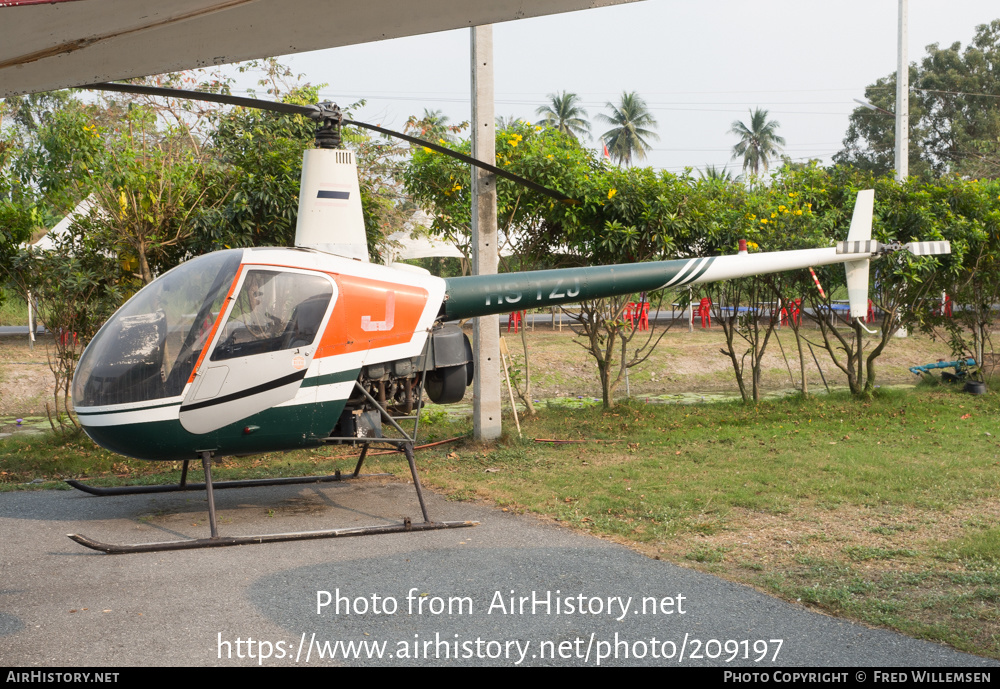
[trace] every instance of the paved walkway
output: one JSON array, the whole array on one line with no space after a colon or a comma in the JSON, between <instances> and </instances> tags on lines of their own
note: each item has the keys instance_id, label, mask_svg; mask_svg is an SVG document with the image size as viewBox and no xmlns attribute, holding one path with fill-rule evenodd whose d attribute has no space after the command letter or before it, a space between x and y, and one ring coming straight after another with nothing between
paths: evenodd
<instances>
[{"instance_id":1,"label":"paved walkway","mask_svg":"<svg viewBox=\"0 0 1000 689\"><path fill-rule=\"evenodd\" d=\"M112 557L88 551L65 537L73 531L110 542L143 542L207 535L206 504L203 493L97 498L70 491L0 493L0 660L11 666L251 665L336 664L361 665L712 665L729 667L997 665L944 647L826 617L717 578L646 558L629 549L530 518L428 495L431 515L440 519L476 519L482 525L469 529ZM409 485L372 479L353 483L219 491L216 495L223 535L318 529L373 523L420 513Z\"/></svg>"}]
</instances>

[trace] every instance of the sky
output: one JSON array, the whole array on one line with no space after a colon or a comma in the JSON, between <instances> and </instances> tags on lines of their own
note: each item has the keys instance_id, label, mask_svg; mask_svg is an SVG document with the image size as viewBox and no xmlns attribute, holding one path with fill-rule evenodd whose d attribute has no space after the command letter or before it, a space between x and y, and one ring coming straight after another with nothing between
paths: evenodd
<instances>
[{"instance_id":1,"label":"sky","mask_svg":"<svg viewBox=\"0 0 1000 689\"><path fill-rule=\"evenodd\" d=\"M647 0L633 3L494 25L495 113L537 122L536 108L548 102L547 95L564 90L579 95L590 117L595 138L587 144L599 150L598 136L609 128L594 119L627 90L643 96L658 122L658 140L645 163L673 172L709 164L739 172L743 163L730 159L737 137L729 132L735 120L749 121L749 110L760 107L781 124L778 133L786 139L785 153L794 159L820 158L826 164L841 147L849 116L868 84L896 70L898 0L700 0ZM356 119L400 129L410 115L441 109L454 123L470 119L470 30L465 29L287 56L281 59L312 84L327 84L320 94L342 105L364 98L368 104L354 113ZM1000 6L988 0L909 0L909 61L918 63L930 43L967 45L978 25L1000 18Z\"/></svg>"}]
</instances>

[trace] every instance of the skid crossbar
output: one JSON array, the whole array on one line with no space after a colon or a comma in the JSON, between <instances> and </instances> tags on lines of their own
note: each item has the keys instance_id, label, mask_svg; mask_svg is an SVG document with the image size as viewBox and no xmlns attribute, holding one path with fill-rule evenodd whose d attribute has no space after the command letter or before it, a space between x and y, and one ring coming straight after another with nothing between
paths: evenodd
<instances>
[{"instance_id":1,"label":"skid crossbar","mask_svg":"<svg viewBox=\"0 0 1000 689\"><path fill-rule=\"evenodd\" d=\"M356 478L383 477L392 475L387 473L369 474L362 475L355 472L344 476L339 470L333 475L240 480L217 482L213 483L213 488L217 490L231 488L241 488L280 485L288 485L344 481ZM159 493L202 490L206 490L206 483L183 483L168 485L104 487L91 486L75 480L66 480L67 484L81 491L97 496L108 496Z\"/></svg>"}]
</instances>

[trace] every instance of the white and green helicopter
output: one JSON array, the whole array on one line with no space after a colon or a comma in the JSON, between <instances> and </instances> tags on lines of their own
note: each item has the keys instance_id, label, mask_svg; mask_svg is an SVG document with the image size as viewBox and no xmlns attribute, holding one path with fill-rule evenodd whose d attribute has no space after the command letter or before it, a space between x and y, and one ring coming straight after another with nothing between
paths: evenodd
<instances>
[{"instance_id":1,"label":"white and green helicopter","mask_svg":"<svg viewBox=\"0 0 1000 689\"><path fill-rule=\"evenodd\" d=\"M473 522L434 522L428 517L412 455L422 393L438 404L460 401L472 379L472 350L460 327L447 322L473 317L837 263L846 264L851 318L866 315L869 260L902 247L918 255L949 253L948 242L919 242L888 246L871 239L874 191L860 191L847 239L834 247L677 260L442 279L406 265L381 266L369 263L355 160L352 152L339 148L341 124L353 124L413 141L565 201L567 196L441 146L367 124L343 120L335 105L299 106L133 85L101 84L90 88L195 98L303 114L318 120L317 148L305 152L295 248L228 249L188 260L143 288L104 325L80 358L72 390L75 411L89 437L112 452L150 461L184 461L180 485L105 489L70 483L96 495L205 489L208 496L211 538L131 545L108 545L75 533L69 537L88 547L111 553L154 551L468 526ZM238 537L218 536L213 488L344 479L341 475L212 484L212 458L323 446L332 442L359 444L363 449L352 477L358 476L370 443L389 443L405 451L425 521L362 528ZM186 482L188 461L202 460L205 484ZM415 422L412 434L399 425L400 416ZM382 422L392 425L396 437L383 437Z\"/></svg>"}]
</instances>

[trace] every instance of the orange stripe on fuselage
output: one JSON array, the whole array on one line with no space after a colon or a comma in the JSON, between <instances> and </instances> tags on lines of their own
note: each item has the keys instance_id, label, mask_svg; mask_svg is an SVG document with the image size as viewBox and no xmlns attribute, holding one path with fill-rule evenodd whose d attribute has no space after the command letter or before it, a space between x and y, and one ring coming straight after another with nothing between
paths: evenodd
<instances>
[{"instance_id":1,"label":"orange stripe on fuselage","mask_svg":"<svg viewBox=\"0 0 1000 689\"><path fill-rule=\"evenodd\" d=\"M339 293L332 315L322 336L314 358L319 358L406 343L412 338L429 297L427 290L421 287L346 275L330 274L338 284Z\"/></svg>"},{"instance_id":2,"label":"orange stripe on fuselage","mask_svg":"<svg viewBox=\"0 0 1000 689\"><path fill-rule=\"evenodd\" d=\"M221 320L225 313L232 297L237 284L239 284L241 275L246 264L241 264L238 268L235 277L232 282L227 293L227 297L223 302L218 314L217 314L211 330L204 342L202 350L192 370L188 380L188 384L193 382L201 366L203 360L214 341L216 333L220 326Z\"/></svg>"}]
</instances>

